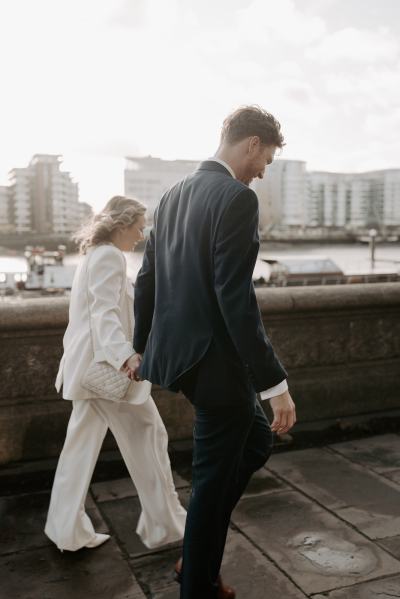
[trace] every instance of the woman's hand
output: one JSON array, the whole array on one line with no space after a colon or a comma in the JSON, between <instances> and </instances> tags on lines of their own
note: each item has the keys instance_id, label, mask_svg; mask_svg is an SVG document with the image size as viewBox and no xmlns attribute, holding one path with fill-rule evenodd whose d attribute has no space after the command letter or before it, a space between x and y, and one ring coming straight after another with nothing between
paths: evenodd
<instances>
[{"instance_id":1,"label":"woman's hand","mask_svg":"<svg viewBox=\"0 0 400 599\"><path fill-rule=\"evenodd\" d=\"M142 361L142 357L141 354L134 353L128 360L126 360L121 368L121 371L126 373L128 377L132 380L139 381L141 380L139 375L138 370Z\"/></svg>"}]
</instances>

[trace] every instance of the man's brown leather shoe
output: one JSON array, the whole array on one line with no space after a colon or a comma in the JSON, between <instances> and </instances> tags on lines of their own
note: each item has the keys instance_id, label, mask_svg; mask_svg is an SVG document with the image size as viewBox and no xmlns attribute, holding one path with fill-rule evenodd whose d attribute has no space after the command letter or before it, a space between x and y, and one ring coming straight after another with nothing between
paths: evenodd
<instances>
[{"instance_id":1,"label":"man's brown leather shoe","mask_svg":"<svg viewBox=\"0 0 400 599\"><path fill-rule=\"evenodd\" d=\"M235 599L236 594L233 588L225 585L224 584L220 575L219 575L217 580L218 586L218 599ZM181 582L182 558L180 558L175 565L175 570L174 568L175 576L175 580L179 583Z\"/></svg>"}]
</instances>

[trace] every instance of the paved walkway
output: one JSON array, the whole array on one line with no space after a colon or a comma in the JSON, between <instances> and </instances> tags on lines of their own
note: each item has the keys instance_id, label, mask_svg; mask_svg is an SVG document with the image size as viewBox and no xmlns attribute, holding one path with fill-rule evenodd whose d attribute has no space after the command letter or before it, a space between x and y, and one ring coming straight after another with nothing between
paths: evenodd
<instances>
[{"instance_id":1,"label":"paved walkway","mask_svg":"<svg viewBox=\"0 0 400 599\"><path fill-rule=\"evenodd\" d=\"M400 435L388 434L324 447L278 453L254 479L234 514L223 568L224 578L237 589L237 599L387 599L400 596ZM0 598L9 599L178 599L178 588L171 575L172 566L180 554L179 546L170 546L159 552L147 551L134 532L140 508L136 492L128 478L92 483L87 509L99 532L112 532L111 540L97 549L61 553L50 543L42 532L49 499L48 489L31 493L0 497ZM189 492L189 454L176 462L175 479L183 503L187 503Z\"/></svg>"}]
</instances>

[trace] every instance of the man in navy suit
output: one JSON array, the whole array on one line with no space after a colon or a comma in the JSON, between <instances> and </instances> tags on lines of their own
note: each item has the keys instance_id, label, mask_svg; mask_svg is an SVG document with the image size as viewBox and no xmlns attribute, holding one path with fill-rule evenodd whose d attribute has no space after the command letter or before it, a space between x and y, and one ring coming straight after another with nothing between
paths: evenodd
<instances>
[{"instance_id":1,"label":"man in navy suit","mask_svg":"<svg viewBox=\"0 0 400 599\"><path fill-rule=\"evenodd\" d=\"M258 198L249 186L254 177L262 178L267 165L273 161L276 149L284 146L279 122L271 114L256 106L247 106L237 110L226 118L223 124L220 145L214 157L201 163L196 171L175 185L162 197L154 216L154 225L145 249L144 260L135 285L135 328L133 344L137 354L137 376L175 391L182 391L195 408L192 491L187 518L182 562L177 565L181 587L181 599L234 599L235 591L223 584L219 575L231 513L242 494L252 474L266 463L272 448L272 432L285 433L295 424L295 407L288 390L287 374L275 353L263 327L252 282L252 275L259 248L258 229ZM271 427L255 394L269 400L274 414Z\"/></svg>"}]
</instances>

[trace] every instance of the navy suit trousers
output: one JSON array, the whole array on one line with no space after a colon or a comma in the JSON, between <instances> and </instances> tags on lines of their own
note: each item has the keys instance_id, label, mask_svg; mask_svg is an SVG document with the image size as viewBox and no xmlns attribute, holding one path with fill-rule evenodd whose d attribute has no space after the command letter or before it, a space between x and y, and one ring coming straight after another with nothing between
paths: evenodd
<instances>
[{"instance_id":1,"label":"navy suit trousers","mask_svg":"<svg viewBox=\"0 0 400 599\"><path fill-rule=\"evenodd\" d=\"M211 348L204 358L176 383L194 405L195 411L192 477L192 491L188 510L183 551L183 566L180 599L215 599L217 595L217 580L221 566L231 514L245 489L253 473L265 464L272 451L272 433L267 419L261 406L244 373L238 385L237 370L232 372L236 385L228 385L231 393L230 404L225 390L222 405L219 396L220 384L213 385L216 362L215 348Z\"/></svg>"}]
</instances>

